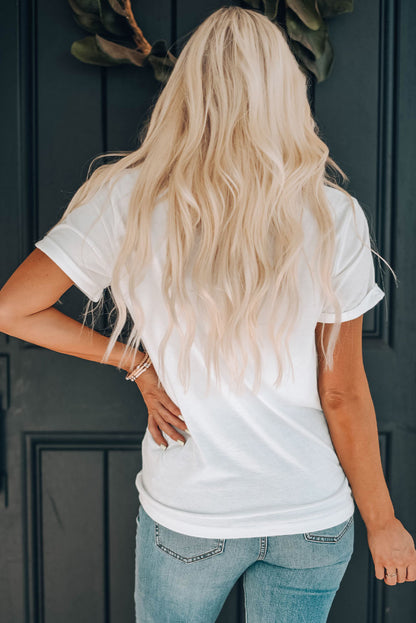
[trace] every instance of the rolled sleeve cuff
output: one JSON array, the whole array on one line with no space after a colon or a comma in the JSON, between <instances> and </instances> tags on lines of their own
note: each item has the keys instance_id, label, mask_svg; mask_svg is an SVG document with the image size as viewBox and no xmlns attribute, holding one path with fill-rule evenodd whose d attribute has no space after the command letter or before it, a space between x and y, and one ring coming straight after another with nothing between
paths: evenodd
<instances>
[{"instance_id":1,"label":"rolled sleeve cuff","mask_svg":"<svg viewBox=\"0 0 416 623\"><path fill-rule=\"evenodd\" d=\"M45 253L49 258L61 268L81 291L90 299L95 302L99 300L104 287L100 287L85 274L80 269L70 256L59 246L53 241L51 237L45 237L35 243L35 246Z\"/></svg>"},{"instance_id":2,"label":"rolled sleeve cuff","mask_svg":"<svg viewBox=\"0 0 416 623\"><path fill-rule=\"evenodd\" d=\"M352 320L362 315L376 305L386 295L376 283L360 303L350 310L345 310L341 312L341 322ZM335 312L322 312L318 318L318 322L335 323Z\"/></svg>"}]
</instances>

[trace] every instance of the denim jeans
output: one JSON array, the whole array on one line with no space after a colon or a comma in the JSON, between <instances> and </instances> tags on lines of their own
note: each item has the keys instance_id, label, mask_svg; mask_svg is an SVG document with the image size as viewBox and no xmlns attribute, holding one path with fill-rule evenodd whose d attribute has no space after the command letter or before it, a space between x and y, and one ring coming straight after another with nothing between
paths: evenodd
<instances>
[{"instance_id":1,"label":"denim jeans","mask_svg":"<svg viewBox=\"0 0 416 623\"><path fill-rule=\"evenodd\" d=\"M154 521L140 505L136 521L135 588L134 592L136 623L215 623L227 597L239 577L243 575L245 623L324 623L352 555L354 543L354 515L338 525L308 533L246 538L201 538L178 533Z\"/></svg>"}]
</instances>

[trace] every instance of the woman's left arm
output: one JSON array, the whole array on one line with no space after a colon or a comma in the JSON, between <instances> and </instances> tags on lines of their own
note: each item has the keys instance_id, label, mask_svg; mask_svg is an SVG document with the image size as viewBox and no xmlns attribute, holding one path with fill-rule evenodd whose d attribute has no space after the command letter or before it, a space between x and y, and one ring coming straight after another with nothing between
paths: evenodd
<instances>
[{"instance_id":1,"label":"woman's left arm","mask_svg":"<svg viewBox=\"0 0 416 623\"><path fill-rule=\"evenodd\" d=\"M325 348L329 339L330 326L318 323L316 329L316 342L318 357L318 388L322 407L327 421L330 434L337 455L350 484L353 495L367 529L368 542L375 567L375 574L378 579L384 579L387 584L392 585L396 583L396 578L392 576L385 578L384 568L389 572L397 570L397 582L416 581L416 553L413 538L396 517L383 472L380 453L376 415L369 388L362 357L362 316L355 319L341 324L340 334L334 352L334 365L332 371L325 370L323 352L321 345L321 334L323 330L323 341Z\"/></svg>"}]
</instances>

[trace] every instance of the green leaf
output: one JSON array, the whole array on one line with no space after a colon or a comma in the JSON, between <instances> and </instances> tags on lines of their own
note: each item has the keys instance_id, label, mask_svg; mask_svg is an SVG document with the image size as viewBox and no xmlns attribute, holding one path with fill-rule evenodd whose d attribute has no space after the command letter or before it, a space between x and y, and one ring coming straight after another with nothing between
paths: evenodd
<instances>
[{"instance_id":1,"label":"green leaf","mask_svg":"<svg viewBox=\"0 0 416 623\"><path fill-rule=\"evenodd\" d=\"M251 6L256 9L262 9L264 4L263 0L244 0L245 3Z\"/></svg>"},{"instance_id":2,"label":"green leaf","mask_svg":"<svg viewBox=\"0 0 416 623\"><path fill-rule=\"evenodd\" d=\"M132 64L138 66L143 66L147 57L147 55L134 49L123 46L96 35L96 39L97 47L105 54L114 60L123 63Z\"/></svg>"},{"instance_id":3,"label":"green leaf","mask_svg":"<svg viewBox=\"0 0 416 623\"><path fill-rule=\"evenodd\" d=\"M278 10L279 0L263 0L264 2L264 12L265 16L272 20L276 18Z\"/></svg>"},{"instance_id":4,"label":"green leaf","mask_svg":"<svg viewBox=\"0 0 416 623\"><path fill-rule=\"evenodd\" d=\"M352 12L354 7L353 0L317 0L319 11L323 18L330 18L340 14L345 13Z\"/></svg>"},{"instance_id":5,"label":"green leaf","mask_svg":"<svg viewBox=\"0 0 416 623\"><path fill-rule=\"evenodd\" d=\"M167 56L163 57L157 55L153 53L153 46L152 51L147 58L147 62L152 66L154 73L155 78L159 81L163 83L167 81L176 62L176 58L168 51Z\"/></svg>"},{"instance_id":6,"label":"green leaf","mask_svg":"<svg viewBox=\"0 0 416 623\"><path fill-rule=\"evenodd\" d=\"M75 21L84 29L91 33L98 34L103 36L108 35L126 40L132 39L132 30L126 18L119 12L120 6L116 0L112 0L114 8L110 5L108 0L67 0L73 11Z\"/></svg>"},{"instance_id":7,"label":"green leaf","mask_svg":"<svg viewBox=\"0 0 416 623\"><path fill-rule=\"evenodd\" d=\"M318 83L322 82L330 75L333 65L334 55L332 46L328 38L326 41L325 50L318 59L311 58L311 53L299 43L295 41L291 41L291 47L296 55L304 66L312 73L315 75Z\"/></svg>"},{"instance_id":8,"label":"green leaf","mask_svg":"<svg viewBox=\"0 0 416 623\"><path fill-rule=\"evenodd\" d=\"M156 56L161 57L165 57L169 54L167 46L166 40L156 40L152 45L151 51L150 53Z\"/></svg>"},{"instance_id":9,"label":"green leaf","mask_svg":"<svg viewBox=\"0 0 416 623\"><path fill-rule=\"evenodd\" d=\"M126 14L124 7L119 1L120 0L108 0L110 5L113 10L114 11L120 15L125 16Z\"/></svg>"},{"instance_id":10,"label":"green leaf","mask_svg":"<svg viewBox=\"0 0 416 623\"><path fill-rule=\"evenodd\" d=\"M100 14L101 23L107 31L109 33L118 37L123 37L127 38L132 36L132 31L127 19L114 11L108 2L108 0L99 0Z\"/></svg>"},{"instance_id":11,"label":"green leaf","mask_svg":"<svg viewBox=\"0 0 416 623\"><path fill-rule=\"evenodd\" d=\"M99 0L68 0L69 4L74 12L77 14L92 14L99 15Z\"/></svg>"},{"instance_id":12,"label":"green leaf","mask_svg":"<svg viewBox=\"0 0 416 623\"><path fill-rule=\"evenodd\" d=\"M109 67L112 66L121 64L121 62L113 59L98 48L95 36L88 36L74 42L71 47L71 54L79 60L85 63Z\"/></svg>"},{"instance_id":13,"label":"green leaf","mask_svg":"<svg viewBox=\"0 0 416 623\"><path fill-rule=\"evenodd\" d=\"M286 27L289 37L294 40L297 41L312 52L316 58L320 57L324 52L326 48L326 41L328 38L328 32L325 22L322 22L322 26L317 30L310 30L297 16L294 12L287 8L286 15Z\"/></svg>"},{"instance_id":14,"label":"green leaf","mask_svg":"<svg viewBox=\"0 0 416 623\"><path fill-rule=\"evenodd\" d=\"M324 22L318 10L317 9L315 0L286 0L287 7L293 11L308 28L315 31L321 28Z\"/></svg>"},{"instance_id":15,"label":"green leaf","mask_svg":"<svg viewBox=\"0 0 416 623\"><path fill-rule=\"evenodd\" d=\"M106 29L103 26L98 16L91 14L74 14L73 16L76 23L82 28L88 32L95 34L106 35L107 33Z\"/></svg>"}]
</instances>

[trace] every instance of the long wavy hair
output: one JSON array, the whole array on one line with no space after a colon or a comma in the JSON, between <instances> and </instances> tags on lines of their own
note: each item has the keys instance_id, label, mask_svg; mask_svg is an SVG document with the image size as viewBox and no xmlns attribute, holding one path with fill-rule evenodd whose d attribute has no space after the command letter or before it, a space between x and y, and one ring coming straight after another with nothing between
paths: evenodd
<instances>
[{"instance_id":1,"label":"long wavy hair","mask_svg":"<svg viewBox=\"0 0 416 623\"><path fill-rule=\"evenodd\" d=\"M308 78L292 53L285 31L258 11L227 5L212 13L191 33L140 134L141 145L136 151L106 153L93 159L85 181L75 194L60 220L106 185L112 185L126 169L142 168L130 196L126 231L109 287L116 317L102 363L106 362L129 316L119 283L122 267L127 268L129 293L135 307L135 318L118 368L132 359L141 342L143 311L134 293L152 256L150 230L153 209L162 196L167 198L167 250L161 286L171 319L158 353L162 380L164 371L163 353L174 325L185 322L187 328L178 357L178 375L185 388L189 388L189 355L197 324L205 328L205 359L209 372L213 366L217 384L221 376L220 362L226 363L237 391L241 388L249 357L254 363L256 392L261 380L261 354L256 333L259 311L269 309L268 333L277 358L276 387L281 382L286 358L294 372L288 351L288 339L296 323L299 310L297 271L304 240L301 205L306 201L316 222L319 240L315 252L313 277L336 314L327 346L322 343L326 366L333 367L333 354L340 327L341 307L331 284L335 239L334 223L324 188L325 184L339 189L349 197L354 211L354 200L327 169L340 174L344 182L349 178L332 159L313 118L307 96ZM91 175L91 166L99 157L118 156L118 160L98 166ZM195 297L190 296L186 286L185 276L191 275ZM83 322L91 309L88 300ZM95 310L101 311L102 296Z\"/></svg>"}]
</instances>

